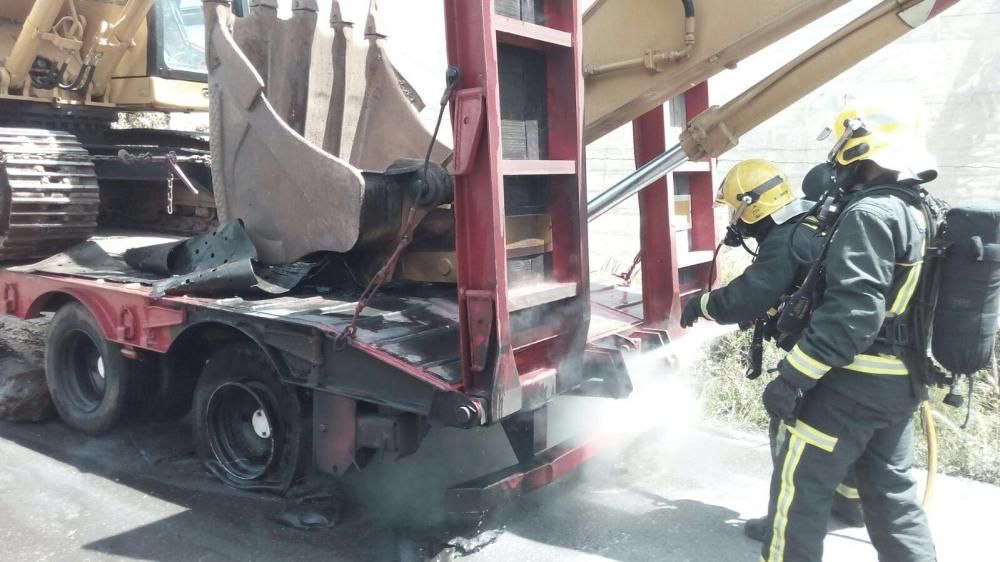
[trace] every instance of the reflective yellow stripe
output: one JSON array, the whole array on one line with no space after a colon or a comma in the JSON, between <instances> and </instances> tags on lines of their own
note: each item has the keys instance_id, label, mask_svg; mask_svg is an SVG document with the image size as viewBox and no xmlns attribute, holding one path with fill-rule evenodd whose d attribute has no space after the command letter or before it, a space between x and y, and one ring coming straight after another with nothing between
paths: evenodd
<instances>
[{"instance_id":1,"label":"reflective yellow stripe","mask_svg":"<svg viewBox=\"0 0 1000 562\"><path fill-rule=\"evenodd\" d=\"M838 494L848 499L859 499L860 497L858 490L856 488L848 486L842 483L837 486L836 491Z\"/></svg>"},{"instance_id":2,"label":"reflective yellow stripe","mask_svg":"<svg viewBox=\"0 0 1000 562\"><path fill-rule=\"evenodd\" d=\"M920 253L921 259L909 264L896 264L906 267L911 267L903 284L896 296L892 306L888 312L889 315L897 316L903 313L906 309L914 293L919 280L922 267L922 257L926 251L926 239L922 241ZM921 227L921 229L926 229L926 221L923 213L911 206L907 208L914 219Z\"/></svg>"},{"instance_id":3,"label":"reflective yellow stripe","mask_svg":"<svg viewBox=\"0 0 1000 562\"><path fill-rule=\"evenodd\" d=\"M906 310L907 306L913 295L919 279L922 268L922 262L918 262L911 266L904 283L898 293L889 312L890 315L900 315Z\"/></svg>"},{"instance_id":4,"label":"reflective yellow stripe","mask_svg":"<svg viewBox=\"0 0 1000 562\"><path fill-rule=\"evenodd\" d=\"M778 451L779 453L784 443L787 439L788 432L787 431L788 426L787 426L782 419L779 423L777 430L777 434L775 437L775 450L772 452L773 456L777 457Z\"/></svg>"},{"instance_id":5,"label":"reflective yellow stripe","mask_svg":"<svg viewBox=\"0 0 1000 562\"><path fill-rule=\"evenodd\" d=\"M788 426L788 431L812 445L825 451L832 453L837 443L838 438L825 433L809 425L801 420L797 420L794 426Z\"/></svg>"},{"instance_id":6,"label":"reflective yellow stripe","mask_svg":"<svg viewBox=\"0 0 1000 562\"><path fill-rule=\"evenodd\" d=\"M786 358L789 364L799 372L808 377L817 380L823 376L823 372L816 373L811 367L801 364L793 355L788 355Z\"/></svg>"},{"instance_id":7,"label":"reflective yellow stripe","mask_svg":"<svg viewBox=\"0 0 1000 562\"><path fill-rule=\"evenodd\" d=\"M793 501L795 493L794 474L806 446L806 442L792 434L782 469L779 495L776 504L776 511L774 517L769 557L770 562L783 562L785 542L785 535L788 519L788 512Z\"/></svg>"},{"instance_id":8,"label":"reflective yellow stripe","mask_svg":"<svg viewBox=\"0 0 1000 562\"><path fill-rule=\"evenodd\" d=\"M715 321L713 317L709 314L707 309L710 293L704 293L700 299L700 306L702 314L707 320Z\"/></svg>"},{"instance_id":9,"label":"reflective yellow stripe","mask_svg":"<svg viewBox=\"0 0 1000 562\"><path fill-rule=\"evenodd\" d=\"M807 222L803 222L802 225L813 230L818 230L818 226L814 224L811 224Z\"/></svg>"},{"instance_id":10,"label":"reflective yellow stripe","mask_svg":"<svg viewBox=\"0 0 1000 562\"><path fill-rule=\"evenodd\" d=\"M860 354L855 356L854 361L850 364L844 367L847 370L861 373L883 375L907 375L908 371L905 365L900 359L890 356L882 356L874 355Z\"/></svg>"},{"instance_id":11,"label":"reflective yellow stripe","mask_svg":"<svg viewBox=\"0 0 1000 562\"><path fill-rule=\"evenodd\" d=\"M815 379L821 378L831 367L822 363L812 358L804 352L796 345L786 357L786 359L796 370L809 377Z\"/></svg>"}]
</instances>

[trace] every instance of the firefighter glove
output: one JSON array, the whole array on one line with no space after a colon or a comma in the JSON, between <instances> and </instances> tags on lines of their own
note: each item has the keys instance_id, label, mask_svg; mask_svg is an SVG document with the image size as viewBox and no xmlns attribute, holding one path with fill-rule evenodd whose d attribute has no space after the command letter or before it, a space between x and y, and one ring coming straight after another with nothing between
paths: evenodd
<instances>
[{"instance_id":1,"label":"firefighter glove","mask_svg":"<svg viewBox=\"0 0 1000 562\"><path fill-rule=\"evenodd\" d=\"M701 298L695 297L687 300L684 306L680 321L681 328L690 328L699 318L703 316L701 308Z\"/></svg>"},{"instance_id":2,"label":"firefighter glove","mask_svg":"<svg viewBox=\"0 0 1000 562\"><path fill-rule=\"evenodd\" d=\"M799 403L803 395L802 390L783 377L779 375L766 386L762 397L765 408L770 415L785 422L789 425L793 424L796 417Z\"/></svg>"}]
</instances>

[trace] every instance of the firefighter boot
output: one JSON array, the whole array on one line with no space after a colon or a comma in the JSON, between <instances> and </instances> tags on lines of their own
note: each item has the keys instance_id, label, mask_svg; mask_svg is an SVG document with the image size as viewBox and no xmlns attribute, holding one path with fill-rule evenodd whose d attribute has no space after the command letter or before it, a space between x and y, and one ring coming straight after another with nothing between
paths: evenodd
<instances>
[{"instance_id":1,"label":"firefighter boot","mask_svg":"<svg viewBox=\"0 0 1000 562\"><path fill-rule=\"evenodd\" d=\"M759 542L763 542L766 533L770 525L770 521L766 516L747 520L744 525L744 533L747 537Z\"/></svg>"},{"instance_id":2,"label":"firefighter boot","mask_svg":"<svg viewBox=\"0 0 1000 562\"><path fill-rule=\"evenodd\" d=\"M841 522L851 527L864 527L865 523L860 499L846 497L839 493L834 496L831 513L835 517Z\"/></svg>"}]
</instances>

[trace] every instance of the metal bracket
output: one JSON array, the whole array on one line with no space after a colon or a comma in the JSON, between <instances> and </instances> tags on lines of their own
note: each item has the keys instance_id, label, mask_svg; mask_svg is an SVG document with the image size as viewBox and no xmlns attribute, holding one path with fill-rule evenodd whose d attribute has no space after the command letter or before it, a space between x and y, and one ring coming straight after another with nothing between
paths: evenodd
<instances>
[{"instance_id":1,"label":"metal bracket","mask_svg":"<svg viewBox=\"0 0 1000 562\"><path fill-rule=\"evenodd\" d=\"M476 372L483 371L486 366L488 350L493 328L494 318L494 310L492 293L480 290L469 290L464 293L466 304L467 327L469 339L469 369Z\"/></svg>"},{"instance_id":2,"label":"metal bracket","mask_svg":"<svg viewBox=\"0 0 1000 562\"><path fill-rule=\"evenodd\" d=\"M307 362L314 367L323 364L323 339L320 334L311 331L306 333L296 330L288 330L271 327L267 327L264 334L266 342L271 346Z\"/></svg>"},{"instance_id":3,"label":"metal bracket","mask_svg":"<svg viewBox=\"0 0 1000 562\"><path fill-rule=\"evenodd\" d=\"M452 175L456 176L468 173L475 159L475 155L478 149L485 119L485 99L484 88L470 88L456 91L455 96L454 140L455 144L452 171Z\"/></svg>"},{"instance_id":4,"label":"metal bracket","mask_svg":"<svg viewBox=\"0 0 1000 562\"><path fill-rule=\"evenodd\" d=\"M157 306L147 306L145 309L146 313L145 328L150 329L176 326L184 324L186 320L186 312L182 309L176 309Z\"/></svg>"},{"instance_id":5,"label":"metal bracket","mask_svg":"<svg viewBox=\"0 0 1000 562\"><path fill-rule=\"evenodd\" d=\"M147 345L156 341L156 329L182 325L186 320L186 311L158 306L148 306L144 308L145 316L145 320L143 324L143 330Z\"/></svg>"},{"instance_id":6,"label":"metal bracket","mask_svg":"<svg viewBox=\"0 0 1000 562\"><path fill-rule=\"evenodd\" d=\"M346 397L318 391L313 393L313 453L316 466L324 472L339 475L344 474L354 463L356 428L356 401Z\"/></svg>"},{"instance_id":7,"label":"metal bracket","mask_svg":"<svg viewBox=\"0 0 1000 562\"><path fill-rule=\"evenodd\" d=\"M585 363L584 367L591 378L575 392L580 395L608 397L617 399L624 398L630 395L633 389L631 380L622 350L615 347L605 347L595 344L589 344L584 351Z\"/></svg>"},{"instance_id":8,"label":"metal bracket","mask_svg":"<svg viewBox=\"0 0 1000 562\"><path fill-rule=\"evenodd\" d=\"M119 325L115 327L116 333L116 337L120 340L131 340L135 335L135 330L136 320L135 315L131 308L125 307L121 309L119 316Z\"/></svg>"},{"instance_id":9,"label":"metal bracket","mask_svg":"<svg viewBox=\"0 0 1000 562\"><path fill-rule=\"evenodd\" d=\"M9 283L4 286L4 308L6 313L13 314L17 309L17 292L16 285L12 283Z\"/></svg>"},{"instance_id":10,"label":"metal bracket","mask_svg":"<svg viewBox=\"0 0 1000 562\"><path fill-rule=\"evenodd\" d=\"M640 352L642 340L633 337L629 337L619 334L612 334L612 338L616 345L620 350L632 352Z\"/></svg>"},{"instance_id":11,"label":"metal bracket","mask_svg":"<svg viewBox=\"0 0 1000 562\"><path fill-rule=\"evenodd\" d=\"M670 337L668 331L664 329L660 329L652 327L644 326L633 331L628 337L632 339L637 339L641 341L642 352L651 351L670 343Z\"/></svg>"}]
</instances>

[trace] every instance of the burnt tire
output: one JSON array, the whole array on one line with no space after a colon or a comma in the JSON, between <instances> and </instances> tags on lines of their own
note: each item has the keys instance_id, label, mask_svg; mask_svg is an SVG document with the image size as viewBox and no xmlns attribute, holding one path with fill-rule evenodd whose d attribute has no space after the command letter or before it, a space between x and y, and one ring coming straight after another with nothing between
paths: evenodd
<instances>
[{"instance_id":1,"label":"burnt tire","mask_svg":"<svg viewBox=\"0 0 1000 562\"><path fill-rule=\"evenodd\" d=\"M195 387L192 413L195 448L204 466L229 486L240 489L270 491L280 493L287 490L304 469L307 433L302 402L297 388L282 383L270 360L256 344L240 342L227 345L210 357Z\"/></svg>"},{"instance_id":2,"label":"burnt tire","mask_svg":"<svg viewBox=\"0 0 1000 562\"><path fill-rule=\"evenodd\" d=\"M130 409L126 413L130 418L143 421L172 422L183 418L191 409L194 384L198 372L180 370L164 355L149 353L141 355L141 360L132 362L135 400L130 401Z\"/></svg>"},{"instance_id":3,"label":"burnt tire","mask_svg":"<svg viewBox=\"0 0 1000 562\"><path fill-rule=\"evenodd\" d=\"M60 416L68 426L88 434L99 434L111 429L125 415L137 387L135 367L121 355L121 347L105 339L94 316L82 304L72 303L59 308L51 323L46 342L46 380L56 408Z\"/></svg>"}]
</instances>

